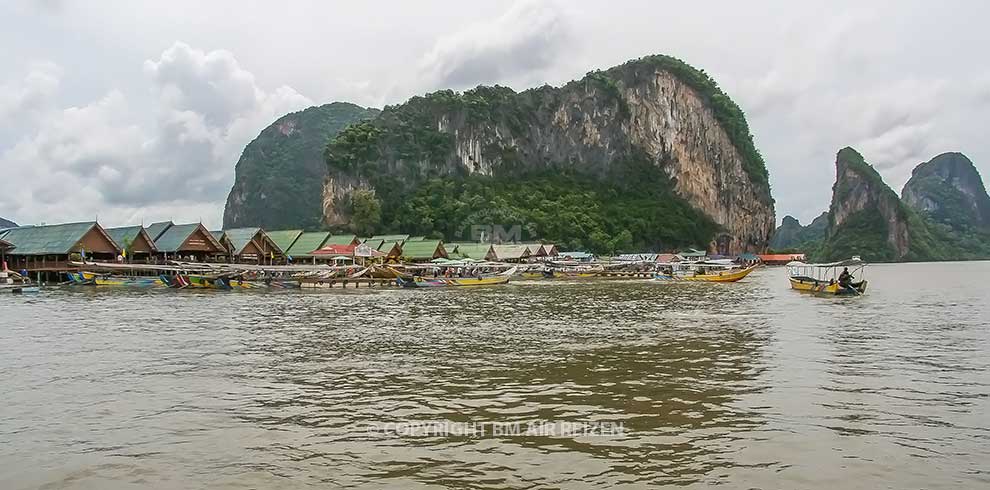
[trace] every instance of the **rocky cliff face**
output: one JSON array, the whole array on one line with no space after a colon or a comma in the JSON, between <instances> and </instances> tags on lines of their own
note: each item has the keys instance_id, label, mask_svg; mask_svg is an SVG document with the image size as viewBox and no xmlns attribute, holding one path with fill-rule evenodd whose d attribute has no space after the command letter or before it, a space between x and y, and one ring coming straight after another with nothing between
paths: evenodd
<instances>
[{"instance_id":1,"label":"rocky cliff face","mask_svg":"<svg viewBox=\"0 0 990 490\"><path fill-rule=\"evenodd\" d=\"M245 149L236 165L235 182L227 199L223 222L225 228L260 226L267 229L296 228L316 229L322 226L323 183L329 174L323 158L323 151L328 140L349 124L373 117L379 112L374 109L366 109L349 103L332 103L283 116L261 132Z\"/></svg>"},{"instance_id":2,"label":"rocky cliff face","mask_svg":"<svg viewBox=\"0 0 990 490\"><path fill-rule=\"evenodd\" d=\"M790 216L786 216L782 219L782 223L776 230L770 242L770 248L777 250L781 250L793 248L805 248L816 247L820 241L824 238L829 219L828 212L824 212L817 217L807 226L802 226L798 220Z\"/></svg>"},{"instance_id":3,"label":"rocky cliff face","mask_svg":"<svg viewBox=\"0 0 990 490\"><path fill-rule=\"evenodd\" d=\"M970 160L961 153L945 153L917 166L902 191L902 198L907 205L939 222L958 230L974 228L990 228L990 200L980 174Z\"/></svg>"},{"instance_id":4,"label":"rocky cliff face","mask_svg":"<svg viewBox=\"0 0 990 490\"><path fill-rule=\"evenodd\" d=\"M328 225L344 224L348 218L348 195L356 188L366 187L397 195L407 194L431 179L460 179L482 177L498 180L553 179L555 175L580 175L617 188L616 194L640 192L630 189L639 183L652 182L668 194L639 202L639 206L662 208L677 199L701 214L697 220L715 222L715 230L702 245L725 253L764 250L773 231L774 211L764 163L754 147L742 112L706 75L673 58L655 56L633 61L557 88L547 86L518 93L503 87L482 87L460 94L444 91L413 99L402 105L386 108L377 119L342 132L327 149L329 172L323 191L323 215ZM672 243L637 228L631 231L633 243L661 248ZM687 227L684 211L667 217L669 227ZM404 215L399 204L391 205L386 195L383 210L399 219ZM664 216L658 216L655 223L662 228Z\"/></svg>"},{"instance_id":5,"label":"rocky cliff face","mask_svg":"<svg viewBox=\"0 0 990 490\"><path fill-rule=\"evenodd\" d=\"M822 253L827 260L836 260L858 255L867 260L882 261L927 260L935 258L937 250L925 225L900 200L896 194L887 186L874 168L868 164L858 152L848 147L839 151L836 161L836 182L833 187L833 195L829 213L829 221Z\"/></svg>"}]
</instances>

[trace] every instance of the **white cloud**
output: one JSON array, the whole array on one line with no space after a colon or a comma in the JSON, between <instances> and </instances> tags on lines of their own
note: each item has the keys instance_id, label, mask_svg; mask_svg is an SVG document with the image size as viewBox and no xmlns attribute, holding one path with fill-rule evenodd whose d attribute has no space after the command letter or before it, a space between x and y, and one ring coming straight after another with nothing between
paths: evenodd
<instances>
[{"instance_id":1,"label":"white cloud","mask_svg":"<svg viewBox=\"0 0 990 490\"><path fill-rule=\"evenodd\" d=\"M112 90L100 99L82 106L48 110L29 133L0 155L0 163L14 179L5 179L0 190L0 205L20 221L89 219L98 214L115 224L145 217L149 219L203 220L210 225L218 225L225 195L233 181L233 167L244 146L273 120L282 114L312 105L310 100L286 86L265 92L228 51L205 52L177 42L157 59L144 62L154 98L154 118L147 118L132 109L132 101L120 91ZM16 98L2 106L14 117L53 103L58 85L57 66L32 67Z\"/></svg>"},{"instance_id":2,"label":"white cloud","mask_svg":"<svg viewBox=\"0 0 990 490\"><path fill-rule=\"evenodd\" d=\"M24 123L18 118L31 117L37 117L39 113L50 108L53 98L60 86L62 74L61 68L52 61L32 62L27 72L21 80L0 85L0 125L10 125L16 123Z\"/></svg>"},{"instance_id":3,"label":"white cloud","mask_svg":"<svg viewBox=\"0 0 990 490\"><path fill-rule=\"evenodd\" d=\"M502 15L488 22L474 23L452 34L440 38L420 62L420 68L426 79L432 86L460 89L482 84L516 82L527 85L544 81L551 69L558 67L568 48L576 42L576 34L570 13L562 3L533 0L523 0L515 3Z\"/></svg>"},{"instance_id":4,"label":"white cloud","mask_svg":"<svg viewBox=\"0 0 990 490\"><path fill-rule=\"evenodd\" d=\"M790 213L807 222L829 204L836 151L847 144L858 148L896 190L916 163L944 151L964 151L985 175L990 175L990 149L983 124L990 116L990 70L979 61L990 34L982 25L990 13L990 2L831 2L828 9L779 0L762 3L686 2L671 4L634 0L617 5L600 2L489 2L465 7L463 1L397 2L385 8L373 3L313 2L292 10L273 3L243 10L236 2L175 0L169 3L121 2L112 9L93 9L83 2L48 2L49 9L18 2L0 2L0 57L0 132L0 160L5 176L52 165L45 161L15 164L10 156L35 144L59 141L58 152L96 152L106 164L81 177L76 167L91 168L93 159L80 157L17 184L18 199L0 193L0 215L23 221L70 218L72 213L131 216L199 216L218 221L236 157L257 131L283 113L307 104L300 91L323 103L340 100L366 105L396 104L424 91L499 83L519 90L545 82L556 84L645 55L659 52L676 56L710 73L746 111L758 146L768 163L779 217ZM109 155L105 143L83 140L71 143L66 109L97 106L113 92L123 97L120 119L94 123L94 133L115 133L120 155ZM51 201L65 191L79 197L72 206L47 209L29 190ZM104 189L90 176L99 172L124 190ZM182 197L170 202L161 196L172 192ZM197 50L189 45L226 48L222 50ZM42 58L58 64L31 64Z\"/></svg>"}]
</instances>

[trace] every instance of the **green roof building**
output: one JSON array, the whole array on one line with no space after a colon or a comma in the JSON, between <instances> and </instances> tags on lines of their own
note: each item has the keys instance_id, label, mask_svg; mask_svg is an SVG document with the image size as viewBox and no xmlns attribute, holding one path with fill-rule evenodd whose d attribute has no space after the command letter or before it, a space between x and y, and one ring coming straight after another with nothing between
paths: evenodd
<instances>
[{"instance_id":1,"label":"green roof building","mask_svg":"<svg viewBox=\"0 0 990 490\"><path fill-rule=\"evenodd\" d=\"M356 235L350 234L338 234L329 236L324 245L358 245L363 242L361 242Z\"/></svg>"},{"instance_id":2,"label":"green roof building","mask_svg":"<svg viewBox=\"0 0 990 490\"><path fill-rule=\"evenodd\" d=\"M174 223L170 221L166 221L160 222L153 223L145 228L145 229L149 236L152 241L156 241L168 228L174 225Z\"/></svg>"},{"instance_id":3,"label":"green roof building","mask_svg":"<svg viewBox=\"0 0 990 490\"><path fill-rule=\"evenodd\" d=\"M167 227L155 241L155 246L159 252L169 255L189 255L199 258L209 255L227 254L228 252L225 246L219 241L200 223L192 223L190 224L172 225Z\"/></svg>"},{"instance_id":4,"label":"green roof building","mask_svg":"<svg viewBox=\"0 0 990 490\"><path fill-rule=\"evenodd\" d=\"M128 255L150 255L157 252L154 242L144 227L139 225L122 227L107 228L106 231L116 244L123 249L125 249Z\"/></svg>"},{"instance_id":5,"label":"green roof building","mask_svg":"<svg viewBox=\"0 0 990 490\"><path fill-rule=\"evenodd\" d=\"M10 253L14 255L24 256L67 255L71 253L102 254L111 254L114 258L120 252L120 248L105 230L97 222L80 222L53 225L25 226L9 229L4 232L0 238L11 244L15 248Z\"/></svg>"},{"instance_id":6,"label":"green roof building","mask_svg":"<svg viewBox=\"0 0 990 490\"><path fill-rule=\"evenodd\" d=\"M303 230L278 230L274 231L268 231L267 233L270 239L275 242L276 246L284 252L288 251L303 232Z\"/></svg>"},{"instance_id":7,"label":"green roof building","mask_svg":"<svg viewBox=\"0 0 990 490\"><path fill-rule=\"evenodd\" d=\"M476 260L491 260L493 255L492 250L492 245L487 243L464 243L456 245L456 255L462 258L468 258Z\"/></svg>"},{"instance_id":8,"label":"green roof building","mask_svg":"<svg viewBox=\"0 0 990 490\"><path fill-rule=\"evenodd\" d=\"M97 222L82 222L52 225L26 226L8 229L0 233L0 239L7 243L4 257L10 269L17 270L56 272L68 269L70 260L75 259L111 261L116 259L121 250L117 244ZM78 259L71 256L78 253Z\"/></svg>"},{"instance_id":9,"label":"green roof building","mask_svg":"<svg viewBox=\"0 0 990 490\"><path fill-rule=\"evenodd\" d=\"M224 230L224 234L229 241L231 246L231 255L235 257L238 261L262 261L266 259L273 260L277 256L281 257L284 253L262 228L254 228L241 228Z\"/></svg>"},{"instance_id":10,"label":"green roof building","mask_svg":"<svg viewBox=\"0 0 990 490\"><path fill-rule=\"evenodd\" d=\"M289 250L285 254L295 260L302 258L315 258L311 253L323 247L330 234L327 232L303 232L296 240Z\"/></svg>"},{"instance_id":11,"label":"green roof building","mask_svg":"<svg viewBox=\"0 0 990 490\"><path fill-rule=\"evenodd\" d=\"M443 245L442 241L436 240L423 240L425 241L406 242L402 244L401 259L405 261L414 262L427 262L437 258L447 258L448 255Z\"/></svg>"}]
</instances>

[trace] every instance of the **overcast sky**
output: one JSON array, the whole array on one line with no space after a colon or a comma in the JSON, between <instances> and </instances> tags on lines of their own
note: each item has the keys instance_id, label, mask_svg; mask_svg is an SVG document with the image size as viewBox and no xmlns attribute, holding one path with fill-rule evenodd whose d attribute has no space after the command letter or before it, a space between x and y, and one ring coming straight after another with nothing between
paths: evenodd
<instances>
[{"instance_id":1,"label":"overcast sky","mask_svg":"<svg viewBox=\"0 0 990 490\"><path fill-rule=\"evenodd\" d=\"M898 193L915 165L945 151L963 151L985 175L990 175L990 58L985 52L990 43L990 2L545 2L284 2L172 0L168 2L28 0L0 2L0 197L0 216L22 223L99 219L108 226L168 219L202 222L218 228L235 163L245 145L280 114L335 100L380 107L426 91L499 83L519 90L546 82L556 84L648 54L668 53L707 71L743 108L769 168L778 220L789 213L805 223L828 207L834 175L834 155L843 145L858 148Z\"/></svg>"}]
</instances>

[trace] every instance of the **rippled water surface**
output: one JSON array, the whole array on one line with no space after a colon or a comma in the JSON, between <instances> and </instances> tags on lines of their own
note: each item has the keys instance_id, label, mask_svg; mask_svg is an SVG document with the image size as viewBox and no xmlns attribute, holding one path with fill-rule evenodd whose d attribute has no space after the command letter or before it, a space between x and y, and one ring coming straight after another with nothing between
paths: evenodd
<instances>
[{"instance_id":1,"label":"rippled water surface","mask_svg":"<svg viewBox=\"0 0 990 490\"><path fill-rule=\"evenodd\" d=\"M743 488L990 488L990 263L874 265L869 272L871 291L861 298L816 298L789 291L783 269L763 269L737 284L675 284L640 281L519 282L472 290L394 290L246 292L130 291L89 288L54 289L35 296L0 295L0 369L4 397L0 406L0 488L514 488L637 488L665 484ZM493 431L517 422L613 428L612 432L529 433ZM473 434L408 431L416 426L482 428Z\"/></svg>"}]
</instances>

